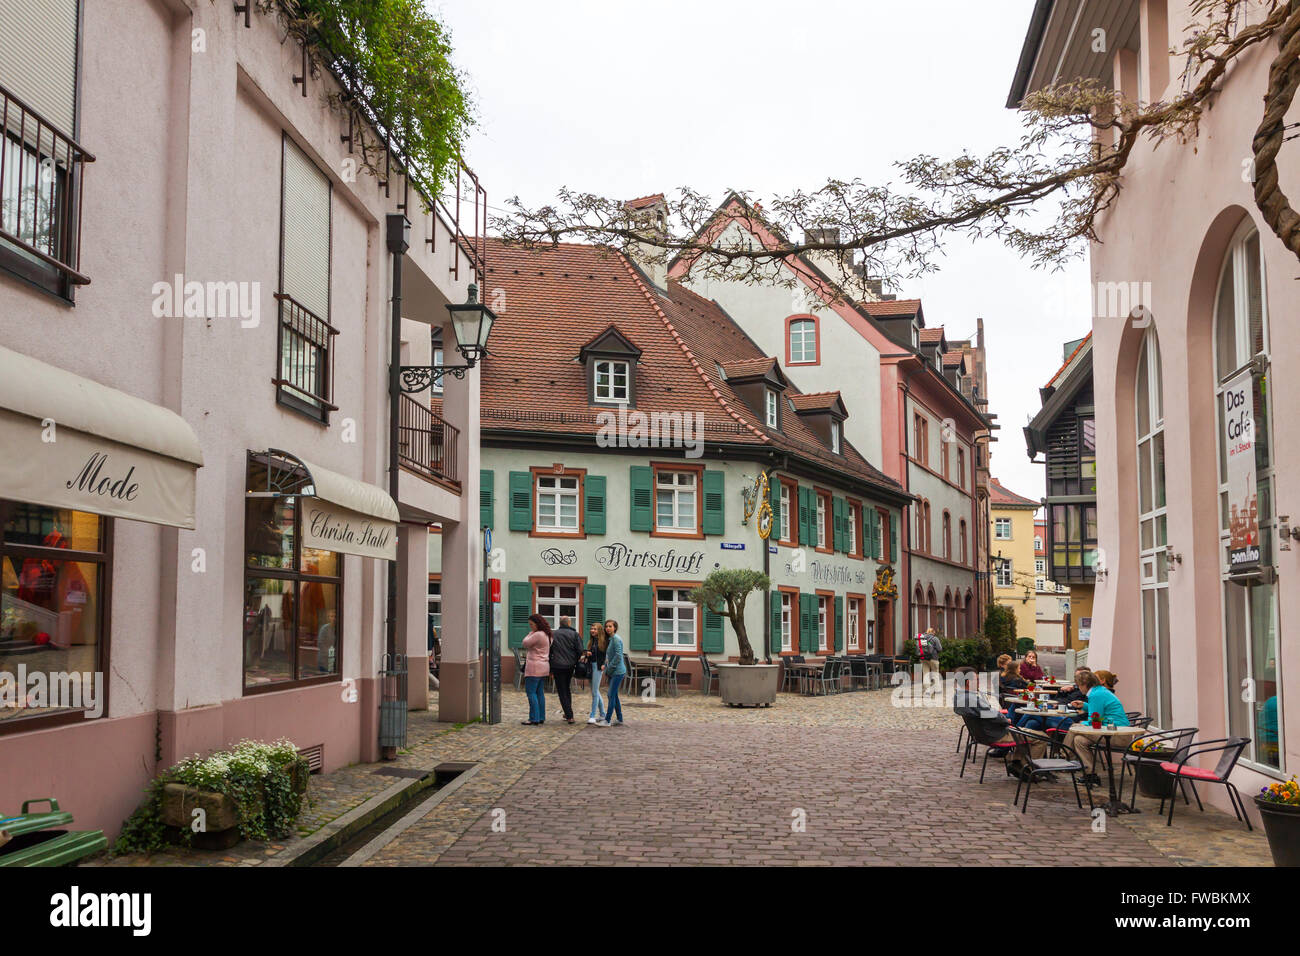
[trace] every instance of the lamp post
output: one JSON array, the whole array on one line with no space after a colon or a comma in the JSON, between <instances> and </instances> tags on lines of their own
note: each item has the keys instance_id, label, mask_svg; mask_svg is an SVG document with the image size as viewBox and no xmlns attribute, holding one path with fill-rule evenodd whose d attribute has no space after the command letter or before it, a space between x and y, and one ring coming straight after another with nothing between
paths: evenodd
<instances>
[{"instance_id":1,"label":"lamp post","mask_svg":"<svg viewBox=\"0 0 1300 956\"><path fill-rule=\"evenodd\" d=\"M495 313L478 300L478 286L474 283L469 283L466 303L447 305L457 350L466 362L462 365L400 366L400 391L410 393L422 391L448 374L460 379L484 357L488 354L486 343L496 318Z\"/></svg>"}]
</instances>

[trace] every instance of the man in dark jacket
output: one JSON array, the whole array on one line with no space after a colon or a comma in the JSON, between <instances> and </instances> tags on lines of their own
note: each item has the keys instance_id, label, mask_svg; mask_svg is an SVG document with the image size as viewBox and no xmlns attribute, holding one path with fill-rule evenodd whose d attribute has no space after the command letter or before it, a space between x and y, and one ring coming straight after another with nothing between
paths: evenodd
<instances>
[{"instance_id":1,"label":"man in dark jacket","mask_svg":"<svg viewBox=\"0 0 1300 956\"><path fill-rule=\"evenodd\" d=\"M559 702L566 722L574 723L571 696L571 681L574 669L583 650L579 637L571 625L571 620L567 616L560 619L560 626L553 631L549 661L551 673L554 679Z\"/></svg>"}]
</instances>

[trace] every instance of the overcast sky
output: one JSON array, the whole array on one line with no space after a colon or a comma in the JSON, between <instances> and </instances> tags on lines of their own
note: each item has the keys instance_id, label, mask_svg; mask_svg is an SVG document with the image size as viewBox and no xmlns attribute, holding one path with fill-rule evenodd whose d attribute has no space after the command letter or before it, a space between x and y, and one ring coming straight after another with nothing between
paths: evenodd
<instances>
[{"instance_id":1,"label":"overcast sky","mask_svg":"<svg viewBox=\"0 0 1300 956\"><path fill-rule=\"evenodd\" d=\"M660 0L654 3L575 0L430 0L452 33L456 61L470 76L481 117L466 154L497 207L511 194L534 206L552 200L560 186L628 198L690 186L719 197L730 187L764 193L817 188L829 178L893 180L892 163L922 152L945 156L1015 143L1021 130L1015 113L1004 106L1034 0L930 0L919 2L804 0L797 4L764 0ZM1040 406L1037 391L1062 363L1062 343L1086 334L1090 326L1088 275L1084 261L1056 273L1035 270L996 242L950 242L940 271L894 289L901 297L922 297L928 326L945 325L950 339L973 335L977 316L985 319L990 408L1003 428L993 449L992 471L1009 489L1037 500L1044 495L1043 472L1027 458L1021 427Z\"/></svg>"}]
</instances>

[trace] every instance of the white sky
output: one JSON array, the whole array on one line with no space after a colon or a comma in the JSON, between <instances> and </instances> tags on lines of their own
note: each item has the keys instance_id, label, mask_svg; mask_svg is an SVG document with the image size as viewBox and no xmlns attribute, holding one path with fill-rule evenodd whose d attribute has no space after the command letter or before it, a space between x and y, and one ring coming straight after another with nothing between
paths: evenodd
<instances>
[{"instance_id":1,"label":"white sky","mask_svg":"<svg viewBox=\"0 0 1300 956\"><path fill-rule=\"evenodd\" d=\"M719 199L728 187L763 193L818 188L828 178L894 179L891 163L922 152L945 156L1016 143L1020 130L1016 113L1004 107L1034 0L933 0L777 3L772 0L659 0L654 4L619 0L429 0L451 31L456 63L470 75L481 120L465 154L497 207L514 194L533 206L552 200L560 187L630 198L690 185ZM1037 500L1045 494L1042 467L1029 463L1021 429L1040 404L1037 391L1062 363L1062 344L1089 331L1091 310L1086 262L1076 262L1057 273L1037 271L995 241L976 244L950 242L941 270L893 291L923 299L928 325L945 325L950 339L973 335L977 315L985 319L991 408L1002 427L992 458L992 473L1015 492Z\"/></svg>"}]
</instances>

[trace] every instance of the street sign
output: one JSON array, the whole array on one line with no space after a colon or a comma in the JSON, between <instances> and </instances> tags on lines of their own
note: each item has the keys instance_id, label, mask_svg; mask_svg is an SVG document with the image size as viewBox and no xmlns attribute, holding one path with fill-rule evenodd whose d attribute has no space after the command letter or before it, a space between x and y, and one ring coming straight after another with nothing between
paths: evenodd
<instances>
[{"instance_id":1,"label":"street sign","mask_svg":"<svg viewBox=\"0 0 1300 956\"><path fill-rule=\"evenodd\" d=\"M501 592L501 580L493 578L489 580L489 599L491 603L498 604L502 601Z\"/></svg>"}]
</instances>

